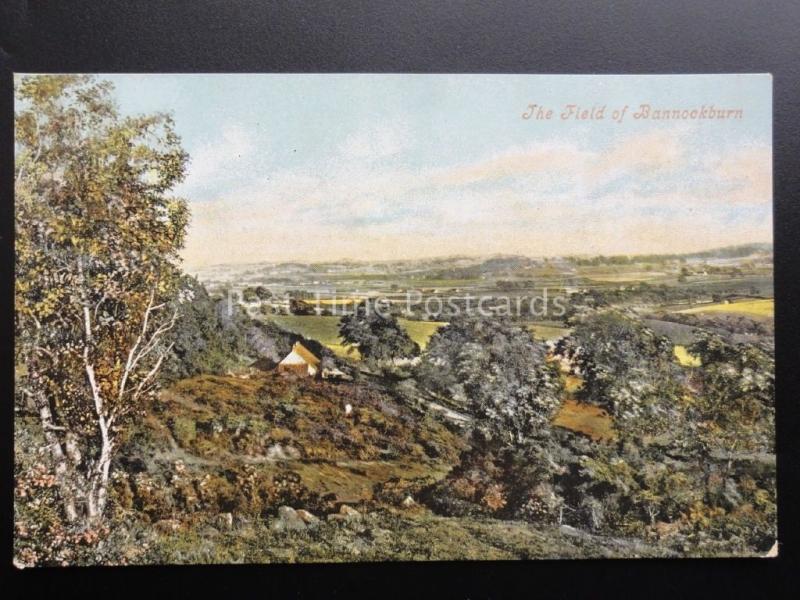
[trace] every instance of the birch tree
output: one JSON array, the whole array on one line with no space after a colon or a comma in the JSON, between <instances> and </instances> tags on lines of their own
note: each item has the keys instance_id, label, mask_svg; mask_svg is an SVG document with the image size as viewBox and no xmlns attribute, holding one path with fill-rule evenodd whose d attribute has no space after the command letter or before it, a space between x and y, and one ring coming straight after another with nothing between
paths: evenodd
<instances>
[{"instance_id":1,"label":"birch tree","mask_svg":"<svg viewBox=\"0 0 800 600\"><path fill-rule=\"evenodd\" d=\"M159 370L169 349L164 336L175 325L178 264L188 219L185 201L169 196L169 190L183 178L187 156L167 114L121 117L111 99L112 85L86 76L46 75L21 78L16 84L15 143L15 203L16 249L15 298L16 360L26 373L16 384L36 408L53 465L67 521L88 528L101 521L107 504L110 469L124 428L157 388Z\"/></svg>"}]
</instances>

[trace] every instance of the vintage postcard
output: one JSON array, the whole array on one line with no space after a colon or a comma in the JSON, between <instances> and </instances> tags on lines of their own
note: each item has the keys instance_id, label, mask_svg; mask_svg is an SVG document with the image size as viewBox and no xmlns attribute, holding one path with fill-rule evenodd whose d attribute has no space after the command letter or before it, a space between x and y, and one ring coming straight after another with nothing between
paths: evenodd
<instances>
[{"instance_id":1,"label":"vintage postcard","mask_svg":"<svg viewBox=\"0 0 800 600\"><path fill-rule=\"evenodd\" d=\"M772 207L772 78L768 75L381 75L377 74L55 75L15 75L15 449L14 562L16 566L674 557L777 556L776 517Z\"/></svg>"}]
</instances>

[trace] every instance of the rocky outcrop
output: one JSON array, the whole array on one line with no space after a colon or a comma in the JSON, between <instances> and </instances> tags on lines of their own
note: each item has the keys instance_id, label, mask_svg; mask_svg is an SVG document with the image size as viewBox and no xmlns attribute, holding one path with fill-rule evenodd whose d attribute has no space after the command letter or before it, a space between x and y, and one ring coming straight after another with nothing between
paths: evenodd
<instances>
[{"instance_id":1,"label":"rocky outcrop","mask_svg":"<svg viewBox=\"0 0 800 600\"><path fill-rule=\"evenodd\" d=\"M305 522L295 509L287 506L279 507L277 516L271 523L270 528L274 531L304 531L307 527Z\"/></svg>"}]
</instances>

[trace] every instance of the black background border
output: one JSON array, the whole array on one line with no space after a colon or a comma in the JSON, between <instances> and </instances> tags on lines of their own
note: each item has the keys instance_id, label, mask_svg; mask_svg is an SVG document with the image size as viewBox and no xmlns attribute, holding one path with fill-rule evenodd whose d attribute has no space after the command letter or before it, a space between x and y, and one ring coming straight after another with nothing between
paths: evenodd
<instances>
[{"instance_id":1,"label":"black background border","mask_svg":"<svg viewBox=\"0 0 800 600\"><path fill-rule=\"evenodd\" d=\"M792 590L796 582L800 459L794 437L800 429L798 414L798 262L800 122L800 3L735 0L616 1L456 2L451 0L400 2L319 1L302 3L243 0L94 0L0 0L0 285L0 365L3 387L1 437L3 542L0 566L30 596L35 590L59 595L110 593L147 586L160 595L192 596L203 591L265 597L348 597L358 592L371 597L571 597L708 595L759 597ZM12 525L13 337L13 72L401 72L424 73L773 73L774 232L775 258L780 558L776 559L611 560L447 563L385 563L329 565L208 566L12 570L10 566Z\"/></svg>"}]
</instances>

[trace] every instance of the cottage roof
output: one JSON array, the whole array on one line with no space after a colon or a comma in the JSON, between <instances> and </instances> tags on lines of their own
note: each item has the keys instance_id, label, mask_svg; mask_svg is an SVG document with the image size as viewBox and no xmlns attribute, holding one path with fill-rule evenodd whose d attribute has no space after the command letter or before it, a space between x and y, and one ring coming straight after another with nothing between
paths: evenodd
<instances>
[{"instance_id":1,"label":"cottage roof","mask_svg":"<svg viewBox=\"0 0 800 600\"><path fill-rule=\"evenodd\" d=\"M309 365L316 367L320 364L320 359L318 358L300 342L295 342L289 355L286 356L282 362L296 362L290 359L293 354L300 358Z\"/></svg>"}]
</instances>

